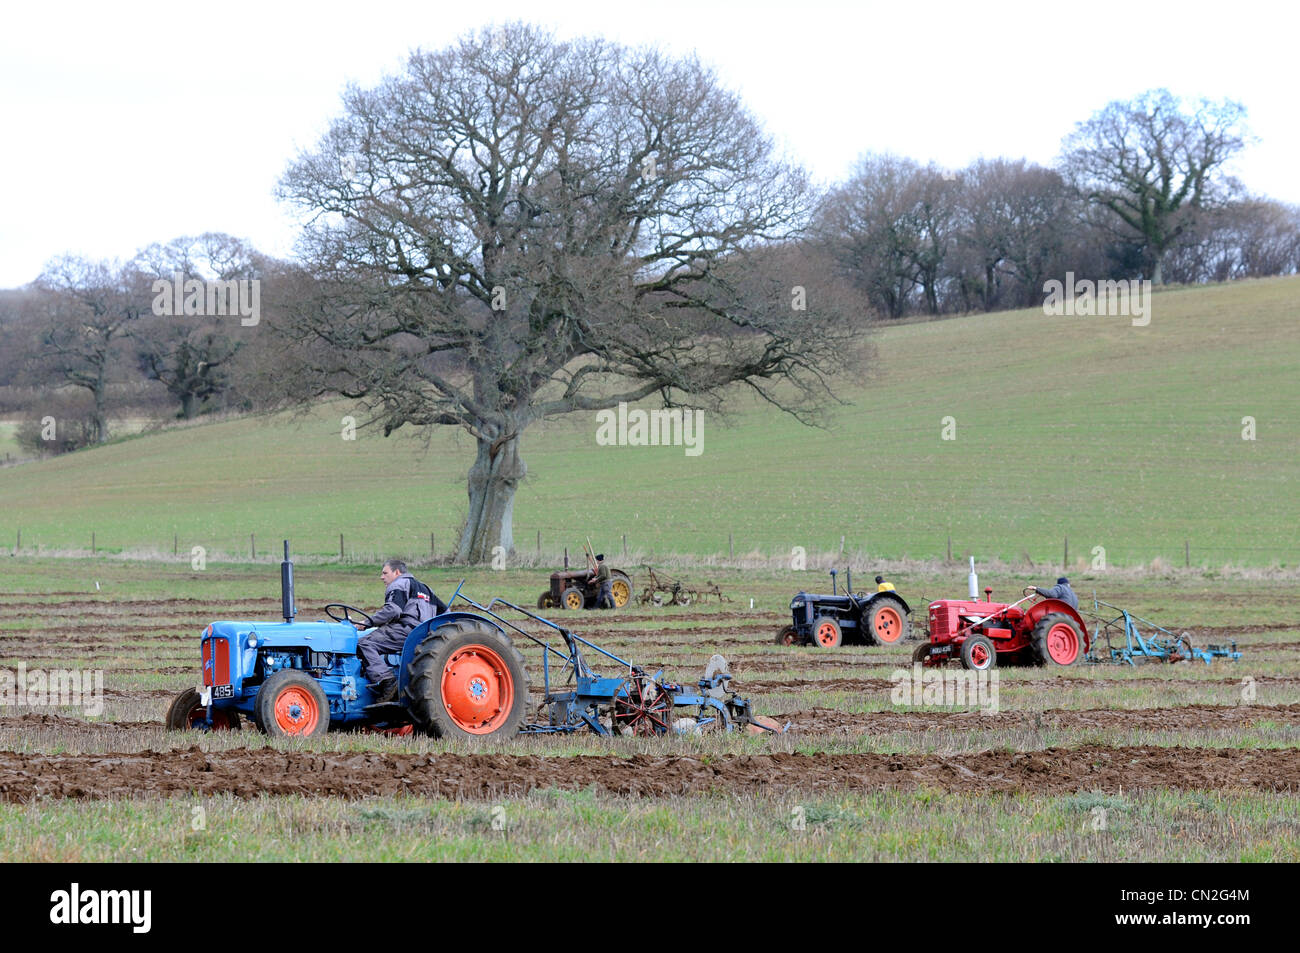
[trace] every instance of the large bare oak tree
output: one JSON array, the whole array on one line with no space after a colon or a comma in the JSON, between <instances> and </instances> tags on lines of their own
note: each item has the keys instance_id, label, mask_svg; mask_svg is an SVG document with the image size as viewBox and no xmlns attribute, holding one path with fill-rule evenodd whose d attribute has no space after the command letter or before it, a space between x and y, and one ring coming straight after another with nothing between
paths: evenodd
<instances>
[{"instance_id":1,"label":"large bare oak tree","mask_svg":"<svg viewBox=\"0 0 1300 953\"><path fill-rule=\"evenodd\" d=\"M281 196L303 209L308 219L299 250L313 288L279 323L293 340L303 396L338 394L361 401L386 434L405 425L463 427L477 442L468 478L468 512L455 557L465 562L489 559L495 545L511 549L514 491L526 472L519 439L529 425L546 417L584 411L593 412L649 397L668 405L719 409L734 394L748 391L808 421L833 400L828 376L860 357L860 328L824 267L796 243L817 199L800 169L783 162L743 104L700 63L596 40L560 41L537 28L518 24L467 36L444 51L412 53L404 71L371 89L348 88L343 112L318 144L292 162L281 182Z\"/></svg>"}]
</instances>

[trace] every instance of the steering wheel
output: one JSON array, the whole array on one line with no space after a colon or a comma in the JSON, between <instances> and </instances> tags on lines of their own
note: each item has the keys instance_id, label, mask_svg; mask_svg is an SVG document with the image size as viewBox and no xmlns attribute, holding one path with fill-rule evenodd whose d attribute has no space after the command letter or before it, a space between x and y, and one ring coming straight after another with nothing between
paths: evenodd
<instances>
[{"instance_id":1,"label":"steering wheel","mask_svg":"<svg viewBox=\"0 0 1300 953\"><path fill-rule=\"evenodd\" d=\"M366 622L364 628L371 628L375 627L373 620L367 613L356 607L345 604L329 604L324 607L325 613L333 620L337 622L346 622L357 628L363 628L357 621L352 618L352 614L356 614ZM341 617L333 612L334 608L343 610Z\"/></svg>"},{"instance_id":2,"label":"steering wheel","mask_svg":"<svg viewBox=\"0 0 1300 953\"><path fill-rule=\"evenodd\" d=\"M1029 586L1022 589L1022 596L1027 597L1033 595L1037 595L1036 587Z\"/></svg>"}]
</instances>

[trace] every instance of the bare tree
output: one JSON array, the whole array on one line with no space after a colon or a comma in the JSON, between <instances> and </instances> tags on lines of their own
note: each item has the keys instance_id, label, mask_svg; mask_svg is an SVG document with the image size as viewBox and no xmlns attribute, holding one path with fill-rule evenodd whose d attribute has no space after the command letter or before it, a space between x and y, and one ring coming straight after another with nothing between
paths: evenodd
<instances>
[{"instance_id":1,"label":"bare tree","mask_svg":"<svg viewBox=\"0 0 1300 953\"><path fill-rule=\"evenodd\" d=\"M186 419L193 417L205 403L218 397L230 387L229 373L232 361L250 332L228 316L149 314L131 328L139 367L148 379L160 381L180 404L179 417ZM136 255L132 265L152 279L214 281L261 280L264 258L243 241L222 233L207 233L148 246Z\"/></svg>"},{"instance_id":2,"label":"bare tree","mask_svg":"<svg viewBox=\"0 0 1300 953\"><path fill-rule=\"evenodd\" d=\"M475 437L477 451L468 478L468 513L456 553L459 560L485 561L497 545L512 549L513 494L526 472L519 441L528 425L547 416L594 411L653 396L665 404L718 407L740 387L806 420L831 399L827 376L852 358L859 333L795 264L777 252L804 228L815 198L802 172L775 159L770 142L738 100L701 64L594 40L559 41L538 29L516 24L466 37L445 51L413 53L404 72L371 89L349 88L344 111L315 149L294 160L281 181L282 196L311 215L301 246L316 288L280 324L295 341L306 394L336 393L363 401L386 434L404 425L462 427Z\"/></svg>"},{"instance_id":3,"label":"bare tree","mask_svg":"<svg viewBox=\"0 0 1300 953\"><path fill-rule=\"evenodd\" d=\"M148 310L149 299L143 277L128 267L67 256L52 261L34 284L44 293L34 320L39 341L28 368L39 379L83 389L90 393L91 403L93 441L100 444L108 438L107 407L108 384L125 373L122 344L131 325Z\"/></svg>"},{"instance_id":4,"label":"bare tree","mask_svg":"<svg viewBox=\"0 0 1300 953\"><path fill-rule=\"evenodd\" d=\"M1193 221L1198 210L1226 200L1237 189L1237 183L1223 172L1224 165L1240 151L1246 142L1243 126L1245 107L1228 99L1217 103L1204 100L1189 109L1166 89L1149 91L1129 102L1113 101L1064 139L1062 165L1067 177L1087 200L1112 212L1123 226L1142 240L1145 251L1144 275L1159 285L1163 280L1162 264L1166 255Z\"/></svg>"},{"instance_id":5,"label":"bare tree","mask_svg":"<svg viewBox=\"0 0 1300 953\"><path fill-rule=\"evenodd\" d=\"M905 315L918 282L917 259L922 240L913 210L915 182L923 169L914 161L889 155L869 155L860 160L852 177L827 195L817 217L817 234L838 263L844 275L867 296L873 306L889 319Z\"/></svg>"}]
</instances>

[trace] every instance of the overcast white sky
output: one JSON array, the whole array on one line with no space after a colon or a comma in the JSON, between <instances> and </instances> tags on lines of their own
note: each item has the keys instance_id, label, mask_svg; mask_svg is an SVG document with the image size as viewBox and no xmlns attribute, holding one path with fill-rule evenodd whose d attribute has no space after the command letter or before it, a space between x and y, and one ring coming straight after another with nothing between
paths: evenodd
<instances>
[{"instance_id":1,"label":"overcast white sky","mask_svg":"<svg viewBox=\"0 0 1300 953\"><path fill-rule=\"evenodd\" d=\"M299 3L241 0L183 7L173 3L28 3L6 7L0 34L0 288L33 280L50 257L64 252L125 259L147 243L208 231L230 232L275 255L290 255L297 228L293 213L273 200L273 185L296 152L313 144L340 107L338 95L347 81L369 84L400 68L409 48L438 48L469 29L518 18L547 25L563 36L598 34L630 44L654 43L676 52L697 51L744 100L791 156L827 183L841 179L865 151L889 151L958 168L978 156L1012 156L1050 164L1065 133L1107 102L1163 85L1182 96L1240 99L1247 107L1249 127L1258 139L1234 168L1250 190L1299 204L1295 7L1290 4L1169 2L1032 3L944 2L843 3L802 0L783 2L492 0L459 3L388 0Z\"/></svg>"}]
</instances>

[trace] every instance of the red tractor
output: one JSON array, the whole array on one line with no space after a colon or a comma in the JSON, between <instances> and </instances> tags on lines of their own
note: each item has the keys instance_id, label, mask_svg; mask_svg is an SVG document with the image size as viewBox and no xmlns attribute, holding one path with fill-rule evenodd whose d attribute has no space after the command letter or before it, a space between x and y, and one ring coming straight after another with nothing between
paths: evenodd
<instances>
[{"instance_id":1,"label":"red tractor","mask_svg":"<svg viewBox=\"0 0 1300 953\"><path fill-rule=\"evenodd\" d=\"M1088 629L1077 611L1062 600L1049 599L1021 608L1036 596L1027 588L1025 598L1011 605L991 602L992 589L985 588L985 600L938 600L929 605L930 640L918 646L913 654L913 662L929 666L944 665L950 658L959 658L965 669L982 670L1005 665L1068 666L1086 655L1090 648ZM972 566L972 593L976 591Z\"/></svg>"}]
</instances>

